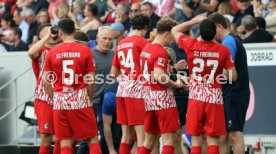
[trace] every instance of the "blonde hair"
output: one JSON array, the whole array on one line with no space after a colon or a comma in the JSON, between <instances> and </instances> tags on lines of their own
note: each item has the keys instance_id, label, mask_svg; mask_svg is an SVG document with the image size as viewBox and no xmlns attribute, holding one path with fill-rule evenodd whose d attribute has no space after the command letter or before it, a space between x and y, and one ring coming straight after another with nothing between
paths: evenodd
<instances>
[{"instance_id":1,"label":"blonde hair","mask_svg":"<svg viewBox=\"0 0 276 154\"><path fill-rule=\"evenodd\" d=\"M65 3L61 3L61 4L57 6L57 11L59 12L56 12L58 17L59 13L60 10L61 12L64 16L64 17L68 17L69 11L69 6ZM58 18L60 18L59 16Z\"/></svg>"},{"instance_id":2,"label":"blonde hair","mask_svg":"<svg viewBox=\"0 0 276 154\"><path fill-rule=\"evenodd\" d=\"M227 2L224 2L220 3L220 4L218 8L220 14L225 15L225 14L234 15L234 10L232 5L230 4L232 3Z\"/></svg>"},{"instance_id":3,"label":"blonde hair","mask_svg":"<svg viewBox=\"0 0 276 154\"><path fill-rule=\"evenodd\" d=\"M36 17L38 22L40 22L39 19L42 13L46 13L47 15L47 23L50 23L50 16L47 9L43 8L44 9L41 9L38 13ZM44 24L46 23L41 23Z\"/></svg>"}]
</instances>

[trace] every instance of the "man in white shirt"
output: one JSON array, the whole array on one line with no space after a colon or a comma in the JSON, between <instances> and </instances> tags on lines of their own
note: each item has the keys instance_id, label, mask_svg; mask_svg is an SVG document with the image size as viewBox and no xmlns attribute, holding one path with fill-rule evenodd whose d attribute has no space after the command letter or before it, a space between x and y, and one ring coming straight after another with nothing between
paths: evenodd
<instances>
[{"instance_id":1,"label":"man in white shirt","mask_svg":"<svg viewBox=\"0 0 276 154\"><path fill-rule=\"evenodd\" d=\"M13 18L13 19L18 26L21 30L22 32L21 40L25 43L27 43L28 35L29 26L26 22L22 17L20 13L21 13L22 10L19 8L18 8L14 11Z\"/></svg>"}]
</instances>

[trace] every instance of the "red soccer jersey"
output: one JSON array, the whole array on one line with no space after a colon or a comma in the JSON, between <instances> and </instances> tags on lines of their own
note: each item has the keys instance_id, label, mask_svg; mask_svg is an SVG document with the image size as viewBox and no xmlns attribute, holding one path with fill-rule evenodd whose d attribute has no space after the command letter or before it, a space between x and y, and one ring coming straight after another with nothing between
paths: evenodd
<instances>
[{"instance_id":1,"label":"red soccer jersey","mask_svg":"<svg viewBox=\"0 0 276 154\"><path fill-rule=\"evenodd\" d=\"M223 45L213 42L199 41L193 38L187 36L183 34L178 39L179 46L184 49L187 55L188 61L189 72L191 75L190 90L190 94L189 98L211 103L222 103L222 89L221 91L222 86L220 82L222 82L222 75L224 67L227 69L235 66L231 58L229 50Z\"/></svg>"},{"instance_id":2,"label":"red soccer jersey","mask_svg":"<svg viewBox=\"0 0 276 154\"><path fill-rule=\"evenodd\" d=\"M49 98L44 89L43 83L41 79L42 78L42 74L44 70L46 56L51 48L44 46L43 46L39 52L39 56L35 59L32 60L32 67L36 78L37 84L36 82L35 93L35 98L46 102L51 105L53 104L51 100Z\"/></svg>"},{"instance_id":3,"label":"red soccer jersey","mask_svg":"<svg viewBox=\"0 0 276 154\"><path fill-rule=\"evenodd\" d=\"M137 79L138 75L141 73L140 70L140 55L143 48L148 44L147 40L141 37L134 35L135 36L130 36L120 41L117 47L115 55L113 61L112 65L120 69L120 73L126 76L123 77L128 77L123 79L124 81L120 83L118 88L117 95L119 97L141 98L142 98L141 85Z\"/></svg>"},{"instance_id":4,"label":"red soccer jersey","mask_svg":"<svg viewBox=\"0 0 276 154\"><path fill-rule=\"evenodd\" d=\"M95 65L93 62L93 58L92 51L86 46L82 45L78 43L73 42L71 43L64 43L54 48L48 53L45 64L45 71L51 71L55 74L54 91L54 109L78 109L90 106L90 102L87 93L86 87L87 85L84 80L86 74L90 73L95 71Z\"/></svg>"},{"instance_id":5,"label":"red soccer jersey","mask_svg":"<svg viewBox=\"0 0 276 154\"><path fill-rule=\"evenodd\" d=\"M159 68L165 71L167 71L169 66L168 65L168 55L166 51L161 45L157 44L150 44L144 48L141 54L141 68L145 82L144 86L150 86L151 88L151 90L166 90L167 88L159 83L154 79L154 73L153 75L154 68Z\"/></svg>"},{"instance_id":6,"label":"red soccer jersey","mask_svg":"<svg viewBox=\"0 0 276 154\"><path fill-rule=\"evenodd\" d=\"M146 111L157 110L165 109L173 107L176 107L176 105L172 89L168 88L161 84L157 82L154 78L154 68L159 68L167 72L169 66L168 61L168 56L167 52L161 45L157 44L148 44L143 50L140 56L141 64L141 70L143 74L144 84L143 84L145 103L145 107Z\"/></svg>"}]
</instances>

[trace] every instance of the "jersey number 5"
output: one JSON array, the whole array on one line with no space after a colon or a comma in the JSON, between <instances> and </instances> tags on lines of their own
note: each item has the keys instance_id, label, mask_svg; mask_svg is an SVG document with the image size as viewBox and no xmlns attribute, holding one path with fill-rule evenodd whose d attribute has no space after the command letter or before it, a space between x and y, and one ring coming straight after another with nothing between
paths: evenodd
<instances>
[{"instance_id":1,"label":"jersey number 5","mask_svg":"<svg viewBox=\"0 0 276 154\"><path fill-rule=\"evenodd\" d=\"M199 64L199 67L194 67L192 71L193 77L198 81L202 81L203 77L201 75L197 75L197 73L199 73L203 72L205 65L205 61L203 59L199 58L195 58L193 61L193 64ZM211 71L208 80L207 78L207 83L211 83L213 81L215 73L217 69L218 65L218 61L216 60L207 60L206 66L213 66L212 70Z\"/></svg>"},{"instance_id":2,"label":"jersey number 5","mask_svg":"<svg viewBox=\"0 0 276 154\"><path fill-rule=\"evenodd\" d=\"M62 68L64 73L65 73L63 76L62 74L63 78L63 83L67 85L72 85L74 81L74 70L68 67L68 66L72 66L74 63L74 61L72 60L63 60L62 63ZM66 74L69 74L69 77L67 78L65 78L65 75Z\"/></svg>"}]
</instances>

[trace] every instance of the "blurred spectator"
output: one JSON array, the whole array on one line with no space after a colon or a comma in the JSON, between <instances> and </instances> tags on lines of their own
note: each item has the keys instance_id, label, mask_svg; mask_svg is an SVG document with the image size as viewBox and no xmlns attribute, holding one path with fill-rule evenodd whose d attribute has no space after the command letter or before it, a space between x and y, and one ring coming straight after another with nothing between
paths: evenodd
<instances>
[{"instance_id":1,"label":"blurred spectator","mask_svg":"<svg viewBox=\"0 0 276 154\"><path fill-rule=\"evenodd\" d=\"M0 7L1 11L0 14L4 14L8 13L12 14L16 6L15 4L16 0L2 0L0 1L0 5L1 9Z\"/></svg>"},{"instance_id":2,"label":"blurred spectator","mask_svg":"<svg viewBox=\"0 0 276 154\"><path fill-rule=\"evenodd\" d=\"M238 5L239 9L237 13L235 14L234 18L233 23L235 26L236 27L240 26L242 18L247 15L249 15L254 16L253 7L251 4L250 0L238 0Z\"/></svg>"},{"instance_id":3,"label":"blurred spectator","mask_svg":"<svg viewBox=\"0 0 276 154\"><path fill-rule=\"evenodd\" d=\"M219 3L223 2L225 0L198 0L199 4L199 6L195 11L194 16L196 16L203 13L207 13L207 15L211 14L212 12L216 12L218 9Z\"/></svg>"},{"instance_id":4,"label":"blurred spectator","mask_svg":"<svg viewBox=\"0 0 276 154\"><path fill-rule=\"evenodd\" d=\"M268 10L266 5L261 2L263 1L259 0L253 0L251 1L253 6L254 12L254 16L257 17L265 17L269 12L269 10Z\"/></svg>"},{"instance_id":5,"label":"blurred spectator","mask_svg":"<svg viewBox=\"0 0 276 154\"><path fill-rule=\"evenodd\" d=\"M100 17L104 16L107 12L108 11L108 7L107 2L109 0L94 0L95 2L94 3L98 8L98 13L99 17Z\"/></svg>"},{"instance_id":6,"label":"blurred spectator","mask_svg":"<svg viewBox=\"0 0 276 154\"><path fill-rule=\"evenodd\" d=\"M232 5L230 4L232 3L227 2L223 2L221 3L220 3L218 8L218 12L221 14L231 22L232 22L234 18L233 14L234 16L234 10Z\"/></svg>"},{"instance_id":7,"label":"blurred spectator","mask_svg":"<svg viewBox=\"0 0 276 154\"><path fill-rule=\"evenodd\" d=\"M255 17L255 19L258 29L261 29L266 30L266 22L264 18L262 17Z\"/></svg>"},{"instance_id":8,"label":"blurred spectator","mask_svg":"<svg viewBox=\"0 0 276 154\"><path fill-rule=\"evenodd\" d=\"M38 12L37 17L37 21L39 25L44 25L42 24L50 23L50 17L47 9L42 9Z\"/></svg>"},{"instance_id":9,"label":"blurred spectator","mask_svg":"<svg viewBox=\"0 0 276 154\"><path fill-rule=\"evenodd\" d=\"M28 51L28 45L21 40L22 32L18 27L14 27L16 28L13 28L9 36L10 41L9 39L9 41L13 43L10 48L9 51Z\"/></svg>"},{"instance_id":10,"label":"blurred spectator","mask_svg":"<svg viewBox=\"0 0 276 154\"><path fill-rule=\"evenodd\" d=\"M150 19L150 25L147 32L145 37L148 38L149 38L151 30L152 32L153 30L157 25L157 23L160 19L160 17L154 13L154 6L149 2L144 2L146 3L142 3L141 10L142 14L149 17Z\"/></svg>"},{"instance_id":11,"label":"blurred spectator","mask_svg":"<svg viewBox=\"0 0 276 154\"><path fill-rule=\"evenodd\" d=\"M174 0L145 0L148 2L152 3L155 7L155 12L157 15L162 17L167 15L171 14L171 11L173 11L174 5Z\"/></svg>"},{"instance_id":12,"label":"blurred spectator","mask_svg":"<svg viewBox=\"0 0 276 154\"><path fill-rule=\"evenodd\" d=\"M7 14L3 14L1 18L1 25L0 34L4 35L1 37L1 41L8 43L9 43L9 36L12 30L12 27L15 27L15 22L13 20L13 15L11 14L5 13Z\"/></svg>"},{"instance_id":13,"label":"blurred spectator","mask_svg":"<svg viewBox=\"0 0 276 154\"><path fill-rule=\"evenodd\" d=\"M98 9L96 5L94 4L89 4L85 6L84 13L85 18L80 24L80 29L84 32L86 33L88 30L94 30L98 29L101 25L101 24L98 18ZM74 18L74 22L76 22L75 20Z\"/></svg>"},{"instance_id":14,"label":"blurred spectator","mask_svg":"<svg viewBox=\"0 0 276 154\"><path fill-rule=\"evenodd\" d=\"M31 9L37 14L39 11L40 10L44 8L47 9L49 5L48 1L46 0L17 0L16 5L18 6L16 7L22 8L27 7Z\"/></svg>"},{"instance_id":15,"label":"blurred spectator","mask_svg":"<svg viewBox=\"0 0 276 154\"><path fill-rule=\"evenodd\" d=\"M269 33L266 31L262 29L258 29L257 24L254 18L255 17L249 16L251 15L246 15L242 20L242 25L244 28L246 32L245 39L242 41L245 43L257 43L272 42L273 40L273 36Z\"/></svg>"},{"instance_id":16,"label":"blurred spectator","mask_svg":"<svg viewBox=\"0 0 276 154\"><path fill-rule=\"evenodd\" d=\"M129 4L125 2L120 2L117 6L115 11L116 13L116 20L114 21L119 22L120 22L124 25L125 31L125 33L129 33L131 28L131 25L129 16L130 8Z\"/></svg>"},{"instance_id":17,"label":"blurred spectator","mask_svg":"<svg viewBox=\"0 0 276 154\"><path fill-rule=\"evenodd\" d=\"M174 11L176 21L180 22L184 22L187 21L192 18L194 11L195 10L197 9L199 5L198 0L175 0L175 7L173 11ZM170 16L172 16L171 14Z\"/></svg>"},{"instance_id":18,"label":"blurred spectator","mask_svg":"<svg viewBox=\"0 0 276 154\"><path fill-rule=\"evenodd\" d=\"M124 32L124 26L119 22L117 22L110 25L110 26L113 32L112 31L113 35L113 43L112 50L114 50L115 52L118 43L125 37Z\"/></svg>"},{"instance_id":19,"label":"blurred spectator","mask_svg":"<svg viewBox=\"0 0 276 154\"><path fill-rule=\"evenodd\" d=\"M23 16L21 17L24 17L26 22L27 22L29 26L28 35L27 44L29 45L33 43L33 39L35 35L36 36L37 35L37 31L39 26L36 20L36 17L34 11L28 8L24 8L22 11L21 15Z\"/></svg>"},{"instance_id":20,"label":"blurred spectator","mask_svg":"<svg viewBox=\"0 0 276 154\"><path fill-rule=\"evenodd\" d=\"M14 11L13 18L14 22L16 23L21 30L22 31L22 35L21 40L26 43L27 43L28 34L29 26L21 15L22 9L18 8Z\"/></svg>"},{"instance_id":21,"label":"blurred spectator","mask_svg":"<svg viewBox=\"0 0 276 154\"><path fill-rule=\"evenodd\" d=\"M130 18L132 18L137 15L140 14L141 14L141 7L140 3L132 3L130 9Z\"/></svg>"},{"instance_id":22,"label":"blurred spectator","mask_svg":"<svg viewBox=\"0 0 276 154\"><path fill-rule=\"evenodd\" d=\"M89 38L84 32L80 31L76 31L74 35L74 37L76 40L76 41L85 45L87 45L87 44L89 40Z\"/></svg>"},{"instance_id":23,"label":"blurred spectator","mask_svg":"<svg viewBox=\"0 0 276 154\"><path fill-rule=\"evenodd\" d=\"M265 17L266 25L266 29L267 31L273 33L271 34L276 34L276 0L270 0L269 6L271 10L271 12Z\"/></svg>"},{"instance_id":24,"label":"blurred spectator","mask_svg":"<svg viewBox=\"0 0 276 154\"><path fill-rule=\"evenodd\" d=\"M29 6L31 4L32 0L17 0L16 3L17 7L21 8Z\"/></svg>"},{"instance_id":25,"label":"blurred spectator","mask_svg":"<svg viewBox=\"0 0 276 154\"><path fill-rule=\"evenodd\" d=\"M76 17L76 21L79 22L80 22L84 19L84 15L83 15L86 3L82 0L77 0L73 2L73 7L72 11L74 16Z\"/></svg>"},{"instance_id":26,"label":"blurred spectator","mask_svg":"<svg viewBox=\"0 0 276 154\"><path fill-rule=\"evenodd\" d=\"M107 0L107 4L111 9L115 10L117 5L122 2L130 3L129 2L131 1L129 0ZM135 2L136 2L136 1L135 0Z\"/></svg>"},{"instance_id":27,"label":"blurred spectator","mask_svg":"<svg viewBox=\"0 0 276 154\"><path fill-rule=\"evenodd\" d=\"M48 12L50 16L51 22L55 21L54 20L54 8L55 8L63 2L65 0L49 0L49 3Z\"/></svg>"},{"instance_id":28,"label":"blurred spectator","mask_svg":"<svg viewBox=\"0 0 276 154\"><path fill-rule=\"evenodd\" d=\"M57 25L60 20L70 17L68 16L69 14L69 7L67 3L63 2L62 3L53 9L54 13L54 21L53 25Z\"/></svg>"}]
</instances>

